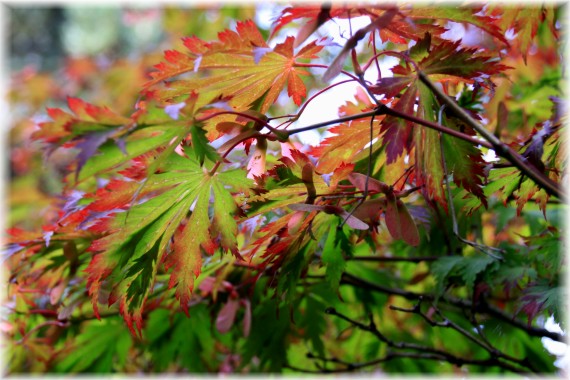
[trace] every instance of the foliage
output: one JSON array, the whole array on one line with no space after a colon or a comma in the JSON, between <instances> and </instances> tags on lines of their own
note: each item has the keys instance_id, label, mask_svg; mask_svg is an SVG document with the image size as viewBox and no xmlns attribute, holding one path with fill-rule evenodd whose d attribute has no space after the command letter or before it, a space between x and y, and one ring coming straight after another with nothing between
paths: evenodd
<instances>
[{"instance_id":1,"label":"foliage","mask_svg":"<svg viewBox=\"0 0 570 380\"><path fill-rule=\"evenodd\" d=\"M558 7L370 6L323 5L286 7L277 15L270 32L248 20L238 21L215 36L186 36L160 58L151 53L138 63L119 61L104 69L88 58L70 60L56 76L26 71L14 74L10 101L20 109L11 137L10 215L4 257L10 275L3 328L8 339L8 373L37 372L306 372L383 371L389 373L456 373L460 368L472 373L554 373L554 358L544 347L540 338L563 339L543 326L548 316L563 324L565 262L560 220L565 211L559 188L565 172ZM338 110L338 118L311 125L298 125L308 105L330 90L349 82L356 89ZM367 27L346 29L341 48L324 31L332 25L351 25L355 17L365 18ZM296 137L310 130L328 130L327 136L314 146L302 145ZM185 20L203 14L169 10L167 23L187 27ZM29 121L47 103L47 120ZM40 168L39 148L46 151L46 170ZM464 39L451 38L456 30L464 31ZM174 29L171 36L188 32Z\"/></svg>"}]
</instances>

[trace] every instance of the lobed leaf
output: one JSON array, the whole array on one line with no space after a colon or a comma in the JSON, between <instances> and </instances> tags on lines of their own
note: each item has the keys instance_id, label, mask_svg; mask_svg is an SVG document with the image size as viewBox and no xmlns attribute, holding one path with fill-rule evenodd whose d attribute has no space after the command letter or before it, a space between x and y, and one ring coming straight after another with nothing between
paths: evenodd
<instances>
[{"instance_id":1,"label":"lobed leaf","mask_svg":"<svg viewBox=\"0 0 570 380\"><path fill-rule=\"evenodd\" d=\"M261 34L252 21L237 23L236 32L227 30L219 34L219 41L211 42L204 42L195 37L183 40L188 52L168 51L165 55L166 62L155 66L156 71L150 74L153 79L145 85L149 89L161 81L170 80L166 88L155 89L152 95L163 101L169 101L193 92L197 94L194 108L198 109L223 99L236 110L246 110L257 100L263 97L259 111L264 114L276 100L281 91L287 86L289 96L293 98L295 104L300 105L302 100L306 95L306 89L299 75L305 75L304 71L295 67L296 59L311 59L323 48L314 41L295 55L293 50L294 38L290 37L271 50L266 43ZM176 79L180 74L192 72L199 74L205 71L209 72L206 78L196 74L192 79Z\"/></svg>"}]
</instances>

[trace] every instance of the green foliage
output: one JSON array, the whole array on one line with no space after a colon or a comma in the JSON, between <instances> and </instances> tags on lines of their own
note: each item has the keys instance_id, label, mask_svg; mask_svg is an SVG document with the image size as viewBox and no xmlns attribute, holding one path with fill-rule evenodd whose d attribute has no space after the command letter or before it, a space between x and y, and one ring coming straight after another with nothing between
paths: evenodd
<instances>
[{"instance_id":1,"label":"green foliage","mask_svg":"<svg viewBox=\"0 0 570 380\"><path fill-rule=\"evenodd\" d=\"M369 6L333 5L284 7L269 31L253 22L254 9L164 10L165 55L142 54L139 63L118 61L103 70L94 58L70 59L56 74L14 73L10 100L16 111L11 136L10 212L3 258L9 274L3 329L8 342L9 373L283 373L380 372L391 374L554 374L556 358L544 348L541 338L562 339L562 335L545 330L544 321L551 316L563 326L566 291L561 281L566 271L561 217L566 213L559 186L566 171L557 7ZM354 86L339 99L338 118L306 126L303 115L339 86ZM344 30L340 54L330 39L319 37L358 15L370 21L364 28ZM326 128L328 133L313 146L303 145L297 135ZM446 27L477 39L450 40ZM46 104L49 121L29 122ZM62 95L71 89L89 101ZM209 24L219 29L215 33L195 26ZM325 79L338 75L341 82L326 84ZM46 168L41 168L43 150Z\"/></svg>"}]
</instances>

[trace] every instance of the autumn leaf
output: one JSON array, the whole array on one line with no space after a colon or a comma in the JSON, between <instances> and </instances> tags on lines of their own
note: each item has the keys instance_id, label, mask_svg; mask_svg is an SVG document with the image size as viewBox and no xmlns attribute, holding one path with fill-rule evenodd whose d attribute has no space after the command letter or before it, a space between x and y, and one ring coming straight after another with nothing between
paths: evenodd
<instances>
[{"instance_id":1,"label":"autumn leaf","mask_svg":"<svg viewBox=\"0 0 570 380\"><path fill-rule=\"evenodd\" d=\"M382 140L386 146L387 162L392 163L401 155L415 147L417 175L422 180L417 184L425 184L424 190L429 197L445 205L446 199L443 187L443 172L442 157L440 152L438 132L422 127L415 127L416 131L413 140L411 135L412 123L392 117L386 117L382 124L383 135ZM476 54L475 50L460 48L460 42L443 42L437 45L432 44L430 34L427 35L408 51L410 58L417 60L417 68L435 81L472 81L474 77L495 74L507 69L504 65L489 61L489 57ZM379 94L394 95L399 91L404 91L393 108L411 115L418 100L416 115L425 120L434 122L438 120L439 107L433 95L423 84L418 82L414 70L407 62L403 65L399 65L392 68L395 78L380 79L372 91ZM453 160L457 157L473 157L474 161L470 164L466 160L452 164L455 181L484 200L484 196L481 188L483 175L481 155L461 142L448 143L449 159ZM463 169L462 165L471 166ZM457 151L460 147L464 152Z\"/></svg>"},{"instance_id":2,"label":"autumn leaf","mask_svg":"<svg viewBox=\"0 0 570 380\"><path fill-rule=\"evenodd\" d=\"M395 239L401 239L411 246L416 246L419 244L420 240L419 234L416 225L403 202L395 197L394 194L388 194L387 197L385 216L386 225L391 235Z\"/></svg>"},{"instance_id":3,"label":"autumn leaf","mask_svg":"<svg viewBox=\"0 0 570 380\"><path fill-rule=\"evenodd\" d=\"M114 128L132 123L130 119L115 113L106 107L99 107L77 98L67 97L67 104L72 114L56 108L48 108L47 112L52 121L40 123L40 129L33 134L32 138L44 141L50 143L62 144L78 136L93 132L110 131L118 132Z\"/></svg>"},{"instance_id":4,"label":"autumn leaf","mask_svg":"<svg viewBox=\"0 0 570 380\"><path fill-rule=\"evenodd\" d=\"M7 313L0 326L7 339L7 374L66 372L78 373L147 372L199 373L330 372L364 371L434 373L458 371L555 373L554 356L544 350L540 337L563 341L563 334L544 329L536 317L551 317L564 328L560 307L565 295L559 283L565 267L561 220L566 210L555 184L563 183L566 167L559 36L562 10L557 4L540 6L377 4L323 4L282 7L269 31L246 20L262 8L165 9L160 18L167 27L156 46L176 40L171 49L157 56L146 49L128 59L105 61L84 58L48 75L26 67L15 75L9 96L11 115L7 239L0 258L7 269ZM293 130L294 123L338 87L324 83L342 70L357 91L343 95L337 118ZM125 20L152 31L147 21L158 21L156 11L125 10ZM307 130L327 133L316 146L301 143ZM532 171L553 181L547 192L528 177ZM342 47L323 37L325 28L338 30ZM468 115L495 135L478 136ZM45 101L68 108L40 110ZM509 155L503 144L519 154L520 161ZM146 70L147 62L164 61ZM453 110L452 101L466 113ZM178 39L182 33L196 36Z\"/></svg>"},{"instance_id":5,"label":"autumn leaf","mask_svg":"<svg viewBox=\"0 0 570 380\"><path fill-rule=\"evenodd\" d=\"M126 132L125 128L131 124L132 120L115 113L108 108L96 106L77 98L68 97L67 102L72 114L56 108L48 108L47 113L54 120L47 122L40 123L40 129L32 134L32 138L44 141L52 145L51 150L59 146L74 147L79 150L76 163L75 175L76 181L81 170L89 159L96 154L100 146L110 139L117 143L119 138Z\"/></svg>"},{"instance_id":6,"label":"autumn leaf","mask_svg":"<svg viewBox=\"0 0 570 380\"><path fill-rule=\"evenodd\" d=\"M287 86L288 94L298 106L306 95L306 88L300 76L307 72L296 66L296 59L313 59L322 48L317 40L303 47L298 53L294 53L294 38L290 37L272 49L268 46L261 34L252 21L238 22L235 32L230 30L219 33L219 41L205 42L195 37L184 39L184 44L187 49L184 53L172 50L165 53L166 61L155 66L156 71L151 74L152 80L146 84L147 89L153 87L160 82L170 80L166 88L154 90L153 95L163 101L168 101L195 91L199 94L194 108L199 109L220 99L227 99L229 105L237 110L245 110L258 99L263 98L259 111L265 113L276 100L283 89ZM176 79L180 74L194 72L195 79ZM199 75L203 72L208 72L207 77Z\"/></svg>"},{"instance_id":7,"label":"autumn leaf","mask_svg":"<svg viewBox=\"0 0 570 380\"><path fill-rule=\"evenodd\" d=\"M259 194L250 198L250 209L246 210L249 218L280 208L287 207L292 204L305 202L310 191L317 193L325 193L329 191L329 187L324 181L321 176L316 175L314 169L311 169L311 175L312 185L311 190L308 189L306 182L308 182L306 165L313 166L308 156L297 150L291 150L292 159L283 156L280 160L282 164L277 165L271 169L261 178L257 181L259 185L264 186L264 191ZM305 180L303 180L303 172L305 169Z\"/></svg>"},{"instance_id":8,"label":"autumn leaf","mask_svg":"<svg viewBox=\"0 0 570 380\"><path fill-rule=\"evenodd\" d=\"M324 173L330 173L343 164L353 161L356 156L365 149L366 145L370 142L370 119L358 119L347 123L343 123L333 127L327 131L334 136L327 137L319 146L311 147L310 154L318 158L317 170ZM360 88L356 93L354 102L348 102L339 108L339 116L349 116L364 112L370 111L373 107L367 95ZM377 136L380 131L379 122L383 117L376 117L373 126L373 136Z\"/></svg>"},{"instance_id":9,"label":"autumn leaf","mask_svg":"<svg viewBox=\"0 0 570 380\"><path fill-rule=\"evenodd\" d=\"M496 38L503 43L508 44L503 32L505 32L496 26L493 18L481 14L481 7L465 6L441 6L435 7L415 6L406 13L407 16L413 19L426 19L447 20L455 22L461 22L468 23L477 27Z\"/></svg>"},{"instance_id":10,"label":"autumn leaf","mask_svg":"<svg viewBox=\"0 0 570 380\"><path fill-rule=\"evenodd\" d=\"M495 17L494 24L498 26L504 34L511 28L515 34L514 41L519 44L518 49L522 55L526 64L528 52L541 24L546 22L553 35L557 37L558 33L553 21L554 15L554 11L553 4L539 4L532 6L519 6L515 5L503 6L492 5L487 9L486 13Z\"/></svg>"},{"instance_id":11,"label":"autumn leaf","mask_svg":"<svg viewBox=\"0 0 570 380\"><path fill-rule=\"evenodd\" d=\"M238 208L227 187L246 194L252 184L241 170L216 173L213 177L203 171L196 159L182 157L173 153L161 168L166 171L148 178L147 191L154 190L155 196L144 202L133 206L109 219L102 220L95 228L110 234L93 242L90 251L97 252L87 270L89 274L88 287L95 309L102 281L113 274L124 273L124 278L115 286L110 303L121 301L121 312L132 330L130 317L140 331L141 325L141 311L152 288L158 265L165 258L167 268L173 268L168 287L175 288L175 295L180 301L182 309L187 312L195 278L201 273L202 252L212 254L217 245L213 242L220 236L220 248L236 253L236 234L237 226L233 216L238 215ZM209 213L211 194L214 198L214 217L210 219ZM168 249L173 238L172 253ZM188 210L192 210L188 218Z\"/></svg>"},{"instance_id":12,"label":"autumn leaf","mask_svg":"<svg viewBox=\"0 0 570 380\"><path fill-rule=\"evenodd\" d=\"M468 6L464 7L453 7L447 6L430 7L420 6L401 7L398 11L406 18L402 20L394 19L378 31L382 40L400 44L406 43L410 39L418 41L427 33L438 36L447 30L441 25L446 21L462 22L471 24L483 30L506 44L506 40L503 34L505 30L498 27L492 17L479 14L481 9L477 7ZM303 28L299 31L298 38L303 37L313 32L321 25L330 19L339 18L348 19L352 17L363 16L368 17L373 21L385 12L387 7L384 5L363 7L346 5L333 4L326 6L315 6L305 5L288 7L282 10L279 16L274 20L271 36L273 36L286 25L303 18ZM424 23L426 19L436 20L436 23Z\"/></svg>"}]
</instances>

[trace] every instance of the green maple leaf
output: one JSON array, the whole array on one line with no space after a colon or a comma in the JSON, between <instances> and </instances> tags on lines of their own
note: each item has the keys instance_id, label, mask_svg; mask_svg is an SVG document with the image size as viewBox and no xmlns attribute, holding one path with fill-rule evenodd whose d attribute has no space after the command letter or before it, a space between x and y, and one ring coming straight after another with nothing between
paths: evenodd
<instances>
[{"instance_id":1,"label":"green maple leaf","mask_svg":"<svg viewBox=\"0 0 570 380\"><path fill-rule=\"evenodd\" d=\"M420 127L415 129L416 165L418 177L425 186L425 192L430 199L434 199L441 204L446 205L447 203L445 193L443 186L444 175L444 171L440 146L440 135L438 131ZM436 108L436 99L427 87L422 83L418 84L421 102L418 108L418 115L424 119L430 121L435 122L434 108Z\"/></svg>"},{"instance_id":2,"label":"green maple leaf","mask_svg":"<svg viewBox=\"0 0 570 380\"><path fill-rule=\"evenodd\" d=\"M95 321L88 324L77 336L71 347L63 352L56 360L55 370L58 372L69 373L79 373L83 372L98 373L109 373L113 371L116 364L120 369L125 365L129 349L132 345L132 340L128 333L121 324L117 317L110 317L100 322Z\"/></svg>"},{"instance_id":3,"label":"green maple leaf","mask_svg":"<svg viewBox=\"0 0 570 380\"><path fill-rule=\"evenodd\" d=\"M110 232L110 234L93 242L91 250L100 253L95 256L87 269L89 274L88 287L97 313L97 301L102 281L108 277L115 284L109 300L111 304L118 300L121 312L130 328L134 332L133 322L140 331L143 306L155 281L158 264L165 260L166 267L173 269L168 287L175 288L175 295L186 313L194 284L194 280L201 272L203 251L211 254L216 248L215 240L220 236L220 248L237 254L237 225L233 217L238 213L238 207L228 187L239 193L247 193L252 182L246 178L244 171L240 170L209 174L203 170L195 159L173 154L164 161L161 169L165 172L149 177L146 188L154 190L155 197L131 207L128 211L118 213L111 219L99 225L97 229ZM211 195L214 201L214 216L211 220L209 214Z\"/></svg>"},{"instance_id":4,"label":"green maple leaf","mask_svg":"<svg viewBox=\"0 0 570 380\"><path fill-rule=\"evenodd\" d=\"M343 273L346 268L346 263L343 255L343 251L340 245L339 238L337 234L338 218L334 218L330 224L330 227L326 225L329 229L324 244L322 254L322 261L326 266L326 271L325 278L333 290L337 291ZM343 232L338 231L339 235Z\"/></svg>"},{"instance_id":5,"label":"green maple leaf","mask_svg":"<svg viewBox=\"0 0 570 380\"><path fill-rule=\"evenodd\" d=\"M210 161L215 162L220 159L220 157L214 148L210 145L208 140L206 136L206 131L201 128L202 127L195 125L190 126L190 130L192 141L192 151L202 166L205 158L208 158Z\"/></svg>"}]
</instances>

